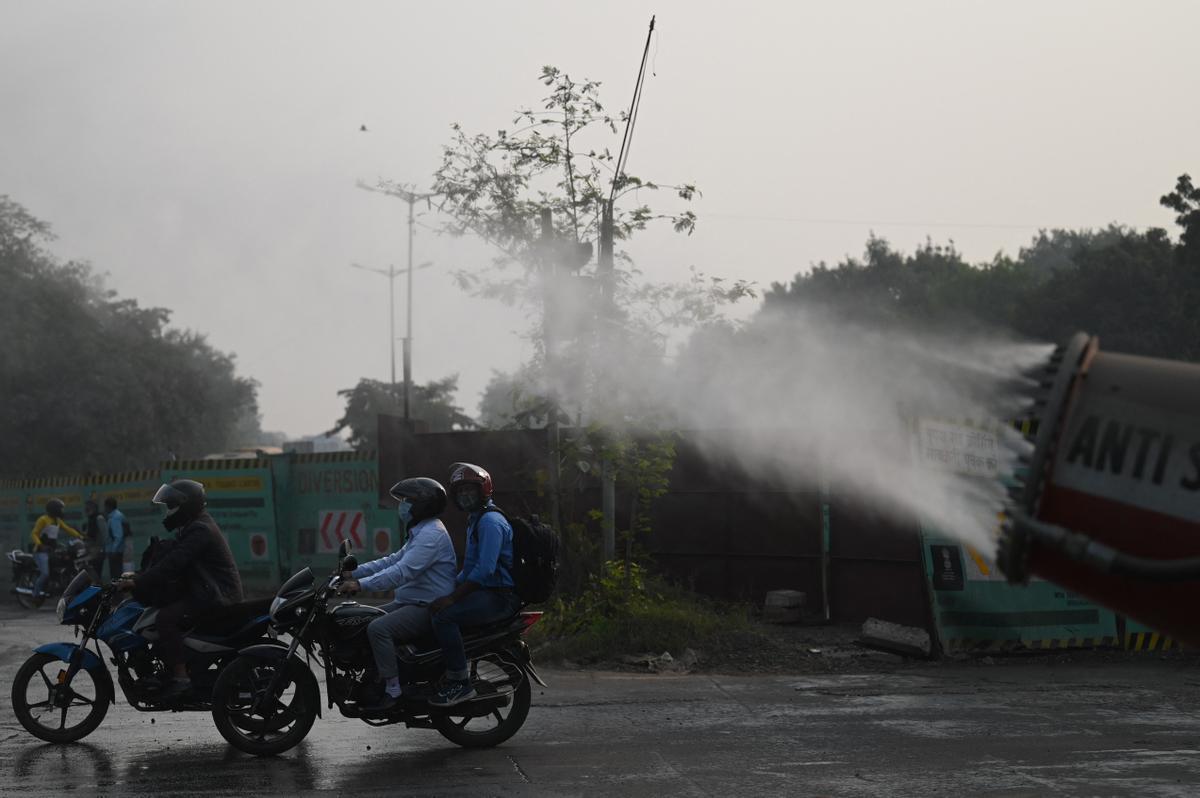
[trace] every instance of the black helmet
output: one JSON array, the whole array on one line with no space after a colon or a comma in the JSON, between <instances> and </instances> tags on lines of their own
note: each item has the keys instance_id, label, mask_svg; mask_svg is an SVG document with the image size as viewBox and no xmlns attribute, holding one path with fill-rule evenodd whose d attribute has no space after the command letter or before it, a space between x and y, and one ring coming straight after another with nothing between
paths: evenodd
<instances>
[{"instance_id":1,"label":"black helmet","mask_svg":"<svg viewBox=\"0 0 1200 798\"><path fill-rule=\"evenodd\" d=\"M199 515L206 508L207 500L204 486L197 481L186 479L177 479L160 487L152 499L152 503L166 505L167 511L162 521L165 528L172 530L183 526Z\"/></svg>"},{"instance_id":2,"label":"black helmet","mask_svg":"<svg viewBox=\"0 0 1200 798\"><path fill-rule=\"evenodd\" d=\"M438 481L425 477L406 478L392 486L388 493L396 500L408 500L412 506L412 520L415 522L440 515L446 507L447 497L446 491Z\"/></svg>"},{"instance_id":3,"label":"black helmet","mask_svg":"<svg viewBox=\"0 0 1200 798\"><path fill-rule=\"evenodd\" d=\"M53 518L61 518L65 510L65 504L60 498L52 498L45 504L45 513Z\"/></svg>"}]
</instances>

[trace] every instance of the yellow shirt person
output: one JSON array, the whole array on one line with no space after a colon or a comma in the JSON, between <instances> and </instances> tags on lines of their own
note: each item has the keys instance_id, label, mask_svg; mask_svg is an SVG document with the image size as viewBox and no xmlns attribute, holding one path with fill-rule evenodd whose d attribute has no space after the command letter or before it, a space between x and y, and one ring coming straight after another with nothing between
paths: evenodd
<instances>
[{"instance_id":1,"label":"yellow shirt person","mask_svg":"<svg viewBox=\"0 0 1200 798\"><path fill-rule=\"evenodd\" d=\"M55 545L60 529L75 537L82 540L84 536L65 522L62 518L55 518L47 514L43 514L37 519L31 533L31 538L35 547L39 549L44 545Z\"/></svg>"}]
</instances>

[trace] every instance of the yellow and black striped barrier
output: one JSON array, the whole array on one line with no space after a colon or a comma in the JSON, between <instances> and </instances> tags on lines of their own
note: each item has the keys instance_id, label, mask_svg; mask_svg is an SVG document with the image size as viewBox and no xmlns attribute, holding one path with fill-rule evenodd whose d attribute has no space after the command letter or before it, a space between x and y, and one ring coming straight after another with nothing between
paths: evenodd
<instances>
[{"instance_id":1,"label":"yellow and black striped barrier","mask_svg":"<svg viewBox=\"0 0 1200 798\"><path fill-rule=\"evenodd\" d=\"M264 458L234 458L230 459L199 459L168 461L161 462L161 470L176 473L186 471L221 470L244 470L269 468L270 462Z\"/></svg>"},{"instance_id":2,"label":"yellow and black striped barrier","mask_svg":"<svg viewBox=\"0 0 1200 798\"><path fill-rule=\"evenodd\" d=\"M1156 632L1129 632L1120 637L1085 637L1009 640L981 640L965 639L943 641L943 648L948 653L968 653L973 654L996 653L1011 653L1023 651L1037 651L1103 649L1120 649L1130 652L1147 652L1160 653L1183 650L1182 644L1170 637Z\"/></svg>"},{"instance_id":3,"label":"yellow and black striped barrier","mask_svg":"<svg viewBox=\"0 0 1200 798\"><path fill-rule=\"evenodd\" d=\"M144 469L142 470L95 475L80 478L75 484L82 485L105 485L158 480L160 472L156 469Z\"/></svg>"},{"instance_id":4,"label":"yellow and black striped barrier","mask_svg":"<svg viewBox=\"0 0 1200 798\"><path fill-rule=\"evenodd\" d=\"M367 461L374 462L376 455L375 451L340 451L338 452L321 452L299 453L295 454L293 463L300 464L337 463Z\"/></svg>"},{"instance_id":5,"label":"yellow and black striped barrier","mask_svg":"<svg viewBox=\"0 0 1200 798\"><path fill-rule=\"evenodd\" d=\"M988 640L964 639L943 641L944 650L950 653L1013 653L1023 651L1037 651L1103 649L1113 649L1118 647L1118 638L1111 636L1094 637Z\"/></svg>"},{"instance_id":6,"label":"yellow and black striped barrier","mask_svg":"<svg viewBox=\"0 0 1200 798\"><path fill-rule=\"evenodd\" d=\"M1169 637L1156 632L1131 632L1124 635L1124 650L1134 652L1165 652L1171 650L1179 651L1183 648L1178 642Z\"/></svg>"}]
</instances>

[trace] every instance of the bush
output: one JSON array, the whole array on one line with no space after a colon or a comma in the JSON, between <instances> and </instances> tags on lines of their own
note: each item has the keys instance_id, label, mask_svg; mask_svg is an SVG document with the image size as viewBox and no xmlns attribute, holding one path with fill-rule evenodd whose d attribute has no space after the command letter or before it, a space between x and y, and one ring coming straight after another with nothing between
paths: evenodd
<instances>
[{"instance_id":1,"label":"bush","mask_svg":"<svg viewBox=\"0 0 1200 798\"><path fill-rule=\"evenodd\" d=\"M538 658L553 660L568 659L586 664L617 659L623 656L668 651L677 655L687 648L702 650L715 644L725 635L745 630L749 625L749 612L744 606L723 604L697 595L649 574L640 566L632 563L628 575L623 562L608 562L604 573L579 595L565 601L559 599L547 609L542 621L530 630L530 644L538 648Z\"/></svg>"}]
</instances>

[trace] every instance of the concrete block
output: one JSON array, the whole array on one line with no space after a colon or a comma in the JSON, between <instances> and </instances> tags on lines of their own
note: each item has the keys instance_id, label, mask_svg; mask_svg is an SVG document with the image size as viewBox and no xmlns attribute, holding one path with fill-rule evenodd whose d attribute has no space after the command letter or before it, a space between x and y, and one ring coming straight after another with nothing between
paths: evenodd
<instances>
[{"instance_id":1,"label":"concrete block","mask_svg":"<svg viewBox=\"0 0 1200 798\"><path fill-rule=\"evenodd\" d=\"M922 628L903 626L870 617L862 626L862 635L857 642L866 647L907 656L929 658L931 653L931 641L928 632Z\"/></svg>"},{"instance_id":2,"label":"concrete block","mask_svg":"<svg viewBox=\"0 0 1200 798\"><path fill-rule=\"evenodd\" d=\"M796 623L802 620L803 609L806 601L806 595L803 591L789 590L778 590L768 592L765 597L763 617L765 621L776 623Z\"/></svg>"}]
</instances>

